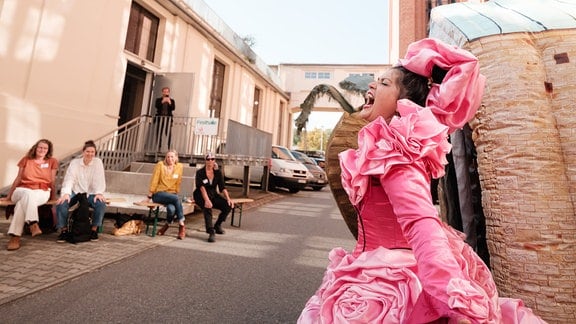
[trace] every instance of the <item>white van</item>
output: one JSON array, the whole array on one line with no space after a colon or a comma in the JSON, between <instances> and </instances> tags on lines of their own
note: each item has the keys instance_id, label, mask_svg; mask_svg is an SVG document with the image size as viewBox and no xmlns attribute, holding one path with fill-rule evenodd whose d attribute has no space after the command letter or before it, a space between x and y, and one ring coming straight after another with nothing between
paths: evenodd
<instances>
[{"instance_id":1,"label":"white van","mask_svg":"<svg viewBox=\"0 0 576 324\"><path fill-rule=\"evenodd\" d=\"M292 193L298 192L306 187L310 176L308 169L291 154L290 150L282 146L273 145L269 168L269 179L268 188L271 190L277 187L286 188ZM233 179L242 181L244 169L243 165L224 165L224 175L226 179ZM250 167L250 182L262 185L263 171L263 167L255 166L257 167Z\"/></svg>"}]
</instances>

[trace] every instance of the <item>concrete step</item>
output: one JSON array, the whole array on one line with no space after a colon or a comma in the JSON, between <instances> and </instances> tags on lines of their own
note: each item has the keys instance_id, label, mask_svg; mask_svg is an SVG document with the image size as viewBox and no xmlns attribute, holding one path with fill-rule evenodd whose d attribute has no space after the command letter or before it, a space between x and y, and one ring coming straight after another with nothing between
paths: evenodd
<instances>
[{"instance_id":1,"label":"concrete step","mask_svg":"<svg viewBox=\"0 0 576 324\"><path fill-rule=\"evenodd\" d=\"M151 179L151 173L134 172L126 171L114 171L109 170L105 171L106 185L106 192L113 192L122 194L147 195ZM184 175L182 180L180 194L191 196L195 186L195 177Z\"/></svg>"},{"instance_id":2,"label":"concrete step","mask_svg":"<svg viewBox=\"0 0 576 324\"><path fill-rule=\"evenodd\" d=\"M129 170L130 172L143 173L152 174L156 163L138 162L132 162L130 165ZM184 168L183 169L183 176L186 177L195 177L196 169L196 167L192 167L185 163L183 163Z\"/></svg>"}]
</instances>

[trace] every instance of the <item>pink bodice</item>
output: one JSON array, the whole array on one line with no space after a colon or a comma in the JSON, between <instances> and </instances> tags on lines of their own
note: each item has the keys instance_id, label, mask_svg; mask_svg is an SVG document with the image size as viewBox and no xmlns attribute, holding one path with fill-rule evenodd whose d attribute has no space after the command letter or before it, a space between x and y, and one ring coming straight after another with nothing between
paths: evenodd
<instances>
[{"instance_id":1,"label":"pink bodice","mask_svg":"<svg viewBox=\"0 0 576 324\"><path fill-rule=\"evenodd\" d=\"M410 248L410 246L404 237L402 230L387 195L380 184L378 178L372 177L367 191L366 196L361 204L358 220L358 241L353 254L356 256L363 252L373 250L381 246L389 249Z\"/></svg>"}]
</instances>

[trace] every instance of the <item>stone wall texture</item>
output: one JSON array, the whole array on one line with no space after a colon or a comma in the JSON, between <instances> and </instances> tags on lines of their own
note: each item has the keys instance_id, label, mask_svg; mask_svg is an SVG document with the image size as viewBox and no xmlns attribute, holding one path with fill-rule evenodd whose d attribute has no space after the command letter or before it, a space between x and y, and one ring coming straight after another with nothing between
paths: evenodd
<instances>
[{"instance_id":1,"label":"stone wall texture","mask_svg":"<svg viewBox=\"0 0 576 324\"><path fill-rule=\"evenodd\" d=\"M576 54L576 30L552 30L539 33L519 33L489 36L467 43L464 47L479 58L482 72L488 79L481 107L471 124L478 157L478 169L480 174L492 270L497 285L502 297L520 298L539 315L551 323L576 323L576 215L574 203L576 199Z\"/></svg>"}]
</instances>

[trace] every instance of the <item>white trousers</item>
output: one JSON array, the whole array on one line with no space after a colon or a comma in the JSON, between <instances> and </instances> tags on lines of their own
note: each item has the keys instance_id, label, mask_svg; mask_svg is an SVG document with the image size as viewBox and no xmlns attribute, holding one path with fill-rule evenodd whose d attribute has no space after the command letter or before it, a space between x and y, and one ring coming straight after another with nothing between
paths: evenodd
<instances>
[{"instance_id":1,"label":"white trousers","mask_svg":"<svg viewBox=\"0 0 576 324\"><path fill-rule=\"evenodd\" d=\"M46 203L50 197L50 190L32 189L17 187L13 193L11 199L15 204L14 215L9 228L8 233L17 236L21 236L26 222L39 221L38 207Z\"/></svg>"}]
</instances>

